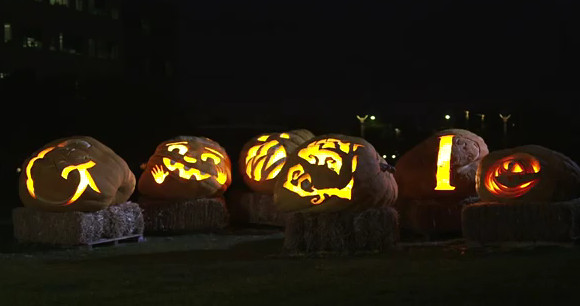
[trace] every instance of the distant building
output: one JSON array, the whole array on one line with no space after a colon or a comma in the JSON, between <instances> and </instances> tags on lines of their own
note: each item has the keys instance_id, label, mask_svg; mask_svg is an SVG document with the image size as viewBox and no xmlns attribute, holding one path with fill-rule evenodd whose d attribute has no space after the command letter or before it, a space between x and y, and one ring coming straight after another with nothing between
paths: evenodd
<instances>
[{"instance_id":1,"label":"distant building","mask_svg":"<svg viewBox=\"0 0 580 306\"><path fill-rule=\"evenodd\" d=\"M154 0L0 0L0 79L14 78L28 84L36 82L50 88L57 86L59 93L70 93L87 97L103 98L103 94L115 92L120 96L119 90L125 90L129 96L132 89L136 88L153 90L159 92L170 90L175 63L175 49L176 29L171 25L178 21L172 14L174 10L170 1ZM136 86L125 86L130 83Z\"/></svg>"},{"instance_id":2,"label":"distant building","mask_svg":"<svg viewBox=\"0 0 580 306\"><path fill-rule=\"evenodd\" d=\"M123 27L120 17L120 0L0 0L0 24L2 28L0 42L0 78L6 78L14 74L25 74L38 79L61 77L84 79L98 77L122 76L123 70Z\"/></svg>"}]
</instances>

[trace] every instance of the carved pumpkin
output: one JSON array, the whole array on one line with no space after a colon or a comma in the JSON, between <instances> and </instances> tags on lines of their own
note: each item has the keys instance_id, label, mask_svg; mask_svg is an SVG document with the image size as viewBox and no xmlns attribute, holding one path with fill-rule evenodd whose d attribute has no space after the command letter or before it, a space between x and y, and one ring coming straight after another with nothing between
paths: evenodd
<instances>
[{"instance_id":1,"label":"carved pumpkin","mask_svg":"<svg viewBox=\"0 0 580 306\"><path fill-rule=\"evenodd\" d=\"M513 202L538 201L560 201L569 200L580 196L580 169L577 164L562 154L537 145L530 145L492 152L482 160L478 168L477 177L477 191L482 201Z\"/></svg>"},{"instance_id":2,"label":"carved pumpkin","mask_svg":"<svg viewBox=\"0 0 580 306\"><path fill-rule=\"evenodd\" d=\"M300 144L314 136L309 130L302 129L281 133L270 133L257 136L248 141L242 148L238 164L244 182L254 191L268 193L273 193L274 185L279 174L286 161L287 156Z\"/></svg>"},{"instance_id":3,"label":"carved pumpkin","mask_svg":"<svg viewBox=\"0 0 580 306\"><path fill-rule=\"evenodd\" d=\"M439 132L425 140L401 156L396 165L397 171L395 175L399 189L399 200L411 199L415 200L430 199L462 199L476 194L475 187L475 176L478 163L489 151L483 139L470 131L458 129L447 129Z\"/></svg>"},{"instance_id":4,"label":"carved pumpkin","mask_svg":"<svg viewBox=\"0 0 580 306\"><path fill-rule=\"evenodd\" d=\"M94 138L83 136L77 136L53 141L44 146L24 162L19 181L19 194L24 206L49 211L97 211L112 205L126 202L135 189L135 177L124 160L109 148Z\"/></svg>"},{"instance_id":5,"label":"carved pumpkin","mask_svg":"<svg viewBox=\"0 0 580 306\"><path fill-rule=\"evenodd\" d=\"M288 158L276 183L274 194L274 201L279 210L287 212L293 211L310 212L327 212L343 210L358 210L392 204L397 196L397 186L393 176L394 168L387 163L375 150L373 146L362 138L333 134L316 137L300 145Z\"/></svg>"},{"instance_id":6,"label":"carved pumpkin","mask_svg":"<svg viewBox=\"0 0 580 306\"><path fill-rule=\"evenodd\" d=\"M231 162L225 150L216 142L208 138L189 136L181 136L158 144L155 153L150 157L138 183L138 189L141 194L154 198L173 199L188 199L208 197L212 197L220 195L227 189L231 182Z\"/></svg>"}]
</instances>

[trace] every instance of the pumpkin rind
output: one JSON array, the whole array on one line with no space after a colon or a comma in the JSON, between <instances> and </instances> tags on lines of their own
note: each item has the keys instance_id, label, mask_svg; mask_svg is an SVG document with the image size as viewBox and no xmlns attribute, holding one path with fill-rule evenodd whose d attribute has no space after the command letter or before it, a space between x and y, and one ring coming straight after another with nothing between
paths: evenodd
<instances>
[{"instance_id":1,"label":"pumpkin rind","mask_svg":"<svg viewBox=\"0 0 580 306\"><path fill-rule=\"evenodd\" d=\"M565 155L538 145L528 145L508 149L495 151L483 158L477 170L476 183L477 192L482 202L522 203L530 201L543 202L565 201L580 197L580 169L577 164ZM498 181L490 184L498 184L503 187L496 192L486 181ZM497 169L505 163L508 169ZM538 165L534 167L530 163L537 160ZM516 166L515 162L519 168L514 172L512 168ZM504 178L507 174L511 177Z\"/></svg>"},{"instance_id":2,"label":"pumpkin rind","mask_svg":"<svg viewBox=\"0 0 580 306\"><path fill-rule=\"evenodd\" d=\"M441 131L426 139L401 156L395 165L397 170L395 176L399 189L399 200L410 199L414 200L443 198L460 200L475 195L475 177L478 163L489 151L483 139L470 131L459 129L449 129ZM440 148L440 136L453 135L450 160L450 177L453 190L435 190L437 183L436 178L437 172L438 152Z\"/></svg>"},{"instance_id":3,"label":"pumpkin rind","mask_svg":"<svg viewBox=\"0 0 580 306\"><path fill-rule=\"evenodd\" d=\"M241 175L246 185L253 191L272 194L277 179L280 173L269 179L268 176L273 171L280 171L288 155L292 153L296 147L315 136L310 131L303 129L280 133L265 133L254 137L245 144L241 151L238 162L238 166ZM278 150L283 151L285 157L277 159L274 163L270 164L273 160L273 154ZM263 150L263 155L253 157L249 156L250 150ZM266 149L265 145L269 142L276 143L272 146ZM253 174L258 172L259 179ZM285 133L285 137L281 136ZM266 138L268 140L260 140Z\"/></svg>"},{"instance_id":4,"label":"pumpkin rind","mask_svg":"<svg viewBox=\"0 0 580 306\"><path fill-rule=\"evenodd\" d=\"M189 199L220 196L231 185L231 162L224 148L210 138L190 136L180 136L166 141L158 145L154 153L149 159L144 170L139 179L138 190L141 194L149 197L161 199Z\"/></svg>"},{"instance_id":5,"label":"pumpkin rind","mask_svg":"<svg viewBox=\"0 0 580 306\"><path fill-rule=\"evenodd\" d=\"M47 144L33 154L24 162L19 180L19 194L24 206L52 212L73 211L80 211L87 212L100 210L109 206L126 202L134 191L135 185L135 177L124 160L111 149L95 139L87 136L74 136L55 140Z\"/></svg>"},{"instance_id":6,"label":"pumpkin rind","mask_svg":"<svg viewBox=\"0 0 580 306\"><path fill-rule=\"evenodd\" d=\"M316 137L302 144L288 157L277 181L274 191L274 202L280 211L289 212L312 212L353 211L393 204L397 197L397 185L393 176L388 170L394 170L376 151L372 145L362 138L335 134L329 134ZM299 192L310 195L300 197ZM350 193L344 192L351 186ZM317 148L313 151L308 151L310 148ZM311 194L318 191L318 195Z\"/></svg>"}]
</instances>

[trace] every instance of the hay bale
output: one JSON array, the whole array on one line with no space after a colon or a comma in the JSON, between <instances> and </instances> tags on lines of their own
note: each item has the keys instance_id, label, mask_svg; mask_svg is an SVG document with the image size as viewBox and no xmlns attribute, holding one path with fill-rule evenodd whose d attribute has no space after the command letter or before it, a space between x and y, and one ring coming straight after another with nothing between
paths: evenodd
<instances>
[{"instance_id":1,"label":"hay bale","mask_svg":"<svg viewBox=\"0 0 580 306\"><path fill-rule=\"evenodd\" d=\"M465 201L449 200L440 200L408 200L398 203L397 208L400 215L401 230L427 236L447 234L455 234L460 235L461 231L461 212Z\"/></svg>"},{"instance_id":2,"label":"hay bale","mask_svg":"<svg viewBox=\"0 0 580 306\"><path fill-rule=\"evenodd\" d=\"M354 253L364 251L381 251L392 248L399 239L398 224L398 215L395 209L386 206L377 208L372 208L357 212L351 211L320 213L297 212L288 214L285 231L284 250L289 254L304 253L328 252L343 253Z\"/></svg>"},{"instance_id":3,"label":"hay bale","mask_svg":"<svg viewBox=\"0 0 580 306\"><path fill-rule=\"evenodd\" d=\"M144 230L144 221L142 211L139 205L133 202L128 202L121 204L112 206L103 211L105 221L103 235L104 238L113 238L139 234L143 234Z\"/></svg>"},{"instance_id":4,"label":"hay bale","mask_svg":"<svg viewBox=\"0 0 580 306\"><path fill-rule=\"evenodd\" d=\"M580 198L569 201L548 203L549 202L515 203L481 202L465 206L462 211L462 223L463 235L467 241L479 244L491 244L503 242L570 242L580 239Z\"/></svg>"},{"instance_id":5,"label":"hay bale","mask_svg":"<svg viewBox=\"0 0 580 306\"><path fill-rule=\"evenodd\" d=\"M234 204L230 203L229 208L232 218L241 223L256 224L276 226L284 227L286 222L286 213L280 212L274 204L273 195L269 194L254 192L243 192L237 199Z\"/></svg>"},{"instance_id":6,"label":"hay bale","mask_svg":"<svg viewBox=\"0 0 580 306\"><path fill-rule=\"evenodd\" d=\"M141 210L136 203L127 202L122 204L114 205L96 212L79 212L75 211L65 212L52 212L42 211L34 208L22 207L15 208L12 212L12 217L14 228L14 236L19 243L33 243L57 245L84 245L93 243L103 239L120 238L127 235L142 234L143 230Z\"/></svg>"},{"instance_id":7,"label":"hay bale","mask_svg":"<svg viewBox=\"0 0 580 306\"><path fill-rule=\"evenodd\" d=\"M146 233L183 233L199 231L208 231L225 228L229 222L229 214L226 208L223 197L177 200L155 199L143 197L139 200L139 204L143 210L145 229Z\"/></svg>"}]
</instances>

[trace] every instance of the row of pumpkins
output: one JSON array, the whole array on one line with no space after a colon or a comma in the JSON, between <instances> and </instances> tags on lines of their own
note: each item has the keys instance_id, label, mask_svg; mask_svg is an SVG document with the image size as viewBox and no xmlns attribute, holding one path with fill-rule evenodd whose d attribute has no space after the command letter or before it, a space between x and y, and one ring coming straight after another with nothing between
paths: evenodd
<instances>
[{"instance_id":1,"label":"row of pumpkins","mask_svg":"<svg viewBox=\"0 0 580 306\"><path fill-rule=\"evenodd\" d=\"M477 194L485 201L563 200L580 196L580 170L576 164L564 155L539 146L526 146L489 153L486 145L482 138L466 130L454 129L439 132L421 143L402 156L393 168L376 151L370 143L361 138L336 134L314 136L308 129L258 135L247 142L240 154L239 168L246 185L256 192L273 194L276 205L281 211L306 211L315 212L360 209L392 204L398 199L463 199ZM231 183L231 162L224 148L214 141L205 137L182 136L160 143L150 158L138 182L125 161L108 147L91 137L80 136L56 140L42 147L24 162L20 179L19 195L25 206L50 211L95 211L127 201L134 191L136 184L140 194L151 198L172 199L208 198L222 195Z\"/></svg>"}]
</instances>

